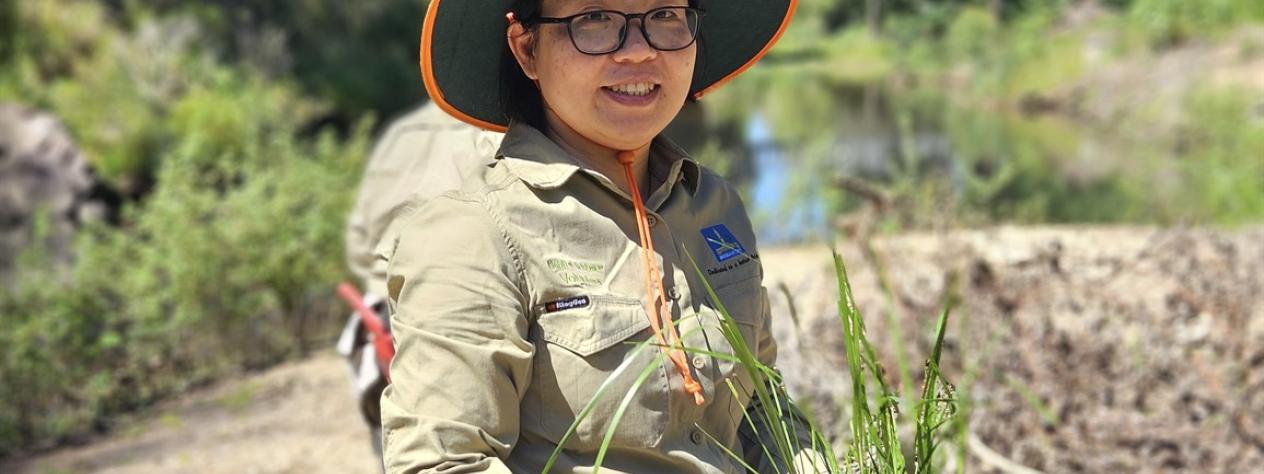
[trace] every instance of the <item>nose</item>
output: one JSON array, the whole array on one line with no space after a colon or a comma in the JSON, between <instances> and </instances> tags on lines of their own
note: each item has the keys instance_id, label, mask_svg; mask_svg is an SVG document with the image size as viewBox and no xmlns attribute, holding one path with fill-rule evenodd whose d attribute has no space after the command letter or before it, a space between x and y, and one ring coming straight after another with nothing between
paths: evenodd
<instances>
[{"instance_id":1,"label":"nose","mask_svg":"<svg viewBox=\"0 0 1264 474\"><path fill-rule=\"evenodd\" d=\"M642 30L642 18L633 18L628 20L625 28L627 32L624 43L621 48L615 51L612 56L616 62L641 62L650 60L656 57L658 53L656 49L650 46Z\"/></svg>"}]
</instances>

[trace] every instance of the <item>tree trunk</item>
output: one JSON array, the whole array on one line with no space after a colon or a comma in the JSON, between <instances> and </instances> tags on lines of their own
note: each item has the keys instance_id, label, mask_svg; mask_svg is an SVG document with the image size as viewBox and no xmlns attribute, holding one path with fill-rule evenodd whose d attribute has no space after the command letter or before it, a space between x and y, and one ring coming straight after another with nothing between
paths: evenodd
<instances>
[{"instance_id":1,"label":"tree trunk","mask_svg":"<svg viewBox=\"0 0 1264 474\"><path fill-rule=\"evenodd\" d=\"M868 28L871 34L876 37L880 35L881 31L881 21L882 11L881 13L882 0L866 0L866 16Z\"/></svg>"}]
</instances>

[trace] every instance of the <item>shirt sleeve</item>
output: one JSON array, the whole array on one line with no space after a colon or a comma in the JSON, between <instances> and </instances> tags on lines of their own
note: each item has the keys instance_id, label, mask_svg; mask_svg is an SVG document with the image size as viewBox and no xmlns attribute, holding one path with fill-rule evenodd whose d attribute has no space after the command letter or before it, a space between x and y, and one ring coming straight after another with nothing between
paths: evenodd
<instances>
[{"instance_id":1,"label":"shirt sleeve","mask_svg":"<svg viewBox=\"0 0 1264 474\"><path fill-rule=\"evenodd\" d=\"M419 157L429 156L430 150L423 147L408 149L399 146L402 123L395 123L377 140L366 163L352 211L349 215L344 235L346 258L349 269L361 282L367 293L383 297L386 263L376 251L395 215L406 204L407 196L399 193L400 183L417 174L401 164L417 161Z\"/></svg>"},{"instance_id":2,"label":"shirt sleeve","mask_svg":"<svg viewBox=\"0 0 1264 474\"><path fill-rule=\"evenodd\" d=\"M743 423L739 429L739 438L743 444L744 460L759 473L794 472L798 473L829 472L823 452L813 449L811 429L806 417L788 397L781 398L785 403L781 410L783 423L794 428L799 448L793 455L792 461L796 469L788 470L784 459L778 455L775 442L771 436L772 432L761 416L763 409L758 397L753 397L751 405L747 408L748 416L755 426L753 431L748 423ZM775 369L778 349L771 330L771 311L766 288L761 286L762 315L756 351L756 355L762 365ZM783 390L779 387L772 386L770 381L769 390ZM769 459L766 453L773 453L773 459Z\"/></svg>"},{"instance_id":3,"label":"shirt sleeve","mask_svg":"<svg viewBox=\"0 0 1264 474\"><path fill-rule=\"evenodd\" d=\"M526 300L520 271L508 242L481 201L445 195L396 220L386 287L393 310L391 320L397 353L390 366L391 382L381 400L385 467L389 473L509 473L504 461L517 442L519 430L519 403L529 382L533 347L527 340Z\"/></svg>"}]
</instances>

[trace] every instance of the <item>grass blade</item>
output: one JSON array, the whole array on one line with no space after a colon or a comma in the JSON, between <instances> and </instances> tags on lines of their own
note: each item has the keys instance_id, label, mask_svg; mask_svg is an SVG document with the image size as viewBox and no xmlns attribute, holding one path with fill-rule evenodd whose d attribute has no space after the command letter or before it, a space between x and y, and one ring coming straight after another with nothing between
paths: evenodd
<instances>
[{"instance_id":1,"label":"grass blade","mask_svg":"<svg viewBox=\"0 0 1264 474\"><path fill-rule=\"evenodd\" d=\"M660 351L653 363L649 364L643 369L621 401L614 414L600 446L593 467L593 474L598 474L610 444L627 408L635 397L640 388L652 373L662 366L665 360L666 354Z\"/></svg>"},{"instance_id":2,"label":"grass blade","mask_svg":"<svg viewBox=\"0 0 1264 474\"><path fill-rule=\"evenodd\" d=\"M647 347L658 347L651 344L652 339L640 341L628 356L602 383L595 391L593 396L580 412L559 441L557 445L541 472L542 474L549 473L571 436L573 436L580 423L588 417L596 406L596 402L613 384L614 380L632 365L639 354Z\"/></svg>"}]
</instances>

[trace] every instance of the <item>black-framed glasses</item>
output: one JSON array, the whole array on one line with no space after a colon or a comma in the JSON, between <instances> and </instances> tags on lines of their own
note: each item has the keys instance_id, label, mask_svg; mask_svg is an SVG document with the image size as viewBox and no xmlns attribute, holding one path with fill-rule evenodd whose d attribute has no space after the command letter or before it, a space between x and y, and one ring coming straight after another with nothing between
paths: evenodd
<instances>
[{"instance_id":1,"label":"black-framed glasses","mask_svg":"<svg viewBox=\"0 0 1264 474\"><path fill-rule=\"evenodd\" d=\"M675 51L689 47L696 39L699 29L700 18L705 11L697 8L682 6L669 6L651 9L643 13L633 14L610 10L590 11L559 18L537 17L535 23L566 24L572 42L576 49L583 53L591 55L602 55L616 51L622 47L627 37L627 24L634 19L640 19L640 29L648 44L655 49L662 51Z\"/></svg>"}]
</instances>

